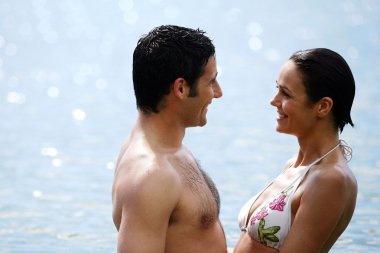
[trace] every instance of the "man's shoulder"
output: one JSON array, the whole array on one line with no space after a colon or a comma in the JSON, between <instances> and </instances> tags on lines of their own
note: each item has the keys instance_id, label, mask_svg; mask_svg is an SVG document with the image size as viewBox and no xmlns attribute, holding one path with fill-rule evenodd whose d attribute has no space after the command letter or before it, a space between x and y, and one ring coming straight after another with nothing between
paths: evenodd
<instances>
[{"instance_id":1,"label":"man's shoulder","mask_svg":"<svg viewBox=\"0 0 380 253\"><path fill-rule=\"evenodd\" d=\"M129 187L129 185L133 185L135 189L140 187L142 188L150 186L154 187L156 185L172 185L173 187L177 185L179 180L178 174L169 162L153 153L143 152L138 153L134 152L133 154L126 154L120 161L116 169L115 178L115 182L117 182L117 186L122 188Z\"/></svg>"},{"instance_id":2,"label":"man's shoulder","mask_svg":"<svg viewBox=\"0 0 380 253\"><path fill-rule=\"evenodd\" d=\"M128 160L120 164L118 171L115 175L113 187L114 201L128 210L145 210L153 207L156 209L156 204L161 204L172 210L176 206L179 200L182 187L178 175L161 163L149 157L144 156L137 159Z\"/></svg>"}]
</instances>

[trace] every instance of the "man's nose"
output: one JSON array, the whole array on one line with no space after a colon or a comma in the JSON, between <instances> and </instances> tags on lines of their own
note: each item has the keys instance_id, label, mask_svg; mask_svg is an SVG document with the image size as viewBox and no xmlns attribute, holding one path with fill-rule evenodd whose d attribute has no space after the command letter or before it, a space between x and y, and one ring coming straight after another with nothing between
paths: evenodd
<instances>
[{"instance_id":1,"label":"man's nose","mask_svg":"<svg viewBox=\"0 0 380 253\"><path fill-rule=\"evenodd\" d=\"M218 82L216 82L214 86L214 98L218 98L222 97L223 93L221 88Z\"/></svg>"}]
</instances>

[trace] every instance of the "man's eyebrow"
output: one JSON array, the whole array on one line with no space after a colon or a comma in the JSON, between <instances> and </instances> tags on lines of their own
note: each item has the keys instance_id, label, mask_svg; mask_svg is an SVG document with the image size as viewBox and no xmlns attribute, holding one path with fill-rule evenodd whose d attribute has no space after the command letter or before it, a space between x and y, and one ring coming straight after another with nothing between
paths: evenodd
<instances>
[{"instance_id":1,"label":"man's eyebrow","mask_svg":"<svg viewBox=\"0 0 380 253\"><path fill-rule=\"evenodd\" d=\"M214 77L211 81L215 81L217 77L218 73L217 71Z\"/></svg>"}]
</instances>

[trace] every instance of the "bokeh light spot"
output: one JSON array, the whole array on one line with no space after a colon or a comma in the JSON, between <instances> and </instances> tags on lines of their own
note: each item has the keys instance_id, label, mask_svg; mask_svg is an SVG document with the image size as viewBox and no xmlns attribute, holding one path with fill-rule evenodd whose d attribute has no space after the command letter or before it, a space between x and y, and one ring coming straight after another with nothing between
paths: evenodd
<instances>
[{"instance_id":1,"label":"bokeh light spot","mask_svg":"<svg viewBox=\"0 0 380 253\"><path fill-rule=\"evenodd\" d=\"M86 118L86 114L83 110L79 109L75 109L72 111L72 115L75 120L81 121L85 119Z\"/></svg>"}]
</instances>

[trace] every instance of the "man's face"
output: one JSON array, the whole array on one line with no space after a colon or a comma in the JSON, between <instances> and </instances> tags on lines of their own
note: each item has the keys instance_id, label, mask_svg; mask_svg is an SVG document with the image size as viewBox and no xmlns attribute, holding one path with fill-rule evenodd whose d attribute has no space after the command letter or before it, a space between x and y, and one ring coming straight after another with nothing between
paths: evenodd
<instances>
[{"instance_id":1,"label":"man's face","mask_svg":"<svg viewBox=\"0 0 380 253\"><path fill-rule=\"evenodd\" d=\"M207 119L206 115L208 110L208 105L211 104L213 98L220 98L222 95L222 91L220 86L217 80L217 69L216 60L214 56L209 58L209 59L205 67L204 73L198 80L196 84L196 97L188 97L187 102L188 103L187 108L188 114L185 122L186 126L203 126L207 123Z\"/></svg>"}]
</instances>

